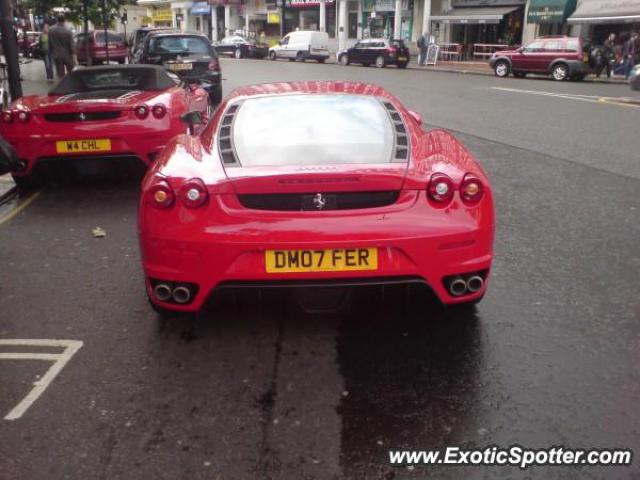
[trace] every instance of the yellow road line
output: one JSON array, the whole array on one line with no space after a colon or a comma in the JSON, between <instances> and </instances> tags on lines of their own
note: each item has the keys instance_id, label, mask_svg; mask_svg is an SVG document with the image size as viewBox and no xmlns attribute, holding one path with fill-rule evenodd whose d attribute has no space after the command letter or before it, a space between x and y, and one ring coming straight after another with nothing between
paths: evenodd
<instances>
[{"instance_id":1,"label":"yellow road line","mask_svg":"<svg viewBox=\"0 0 640 480\"><path fill-rule=\"evenodd\" d=\"M606 104L622 106L634 108L640 108L640 103L636 103L620 101L617 98L613 97L602 97L598 99L599 104L600 103L604 103Z\"/></svg>"},{"instance_id":2,"label":"yellow road line","mask_svg":"<svg viewBox=\"0 0 640 480\"><path fill-rule=\"evenodd\" d=\"M38 198L41 192L39 191L30 195L17 205L17 207L3 217L0 217L0 225L1 225L9 221L25 209L37 198Z\"/></svg>"}]
</instances>

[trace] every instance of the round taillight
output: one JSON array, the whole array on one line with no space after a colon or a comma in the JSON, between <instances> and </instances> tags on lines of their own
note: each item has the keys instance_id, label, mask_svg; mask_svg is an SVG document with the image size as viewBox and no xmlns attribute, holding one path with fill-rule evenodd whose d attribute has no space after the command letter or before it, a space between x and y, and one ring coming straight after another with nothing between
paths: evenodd
<instances>
[{"instance_id":1,"label":"round taillight","mask_svg":"<svg viewBox=\"0 0 640 480\"><path fill-rule=\"evenodd\" d=\"M144 119L148 117L149 113L149 109L146 105L143 105L135 107L135 115L140 119Z\"/></svg>"},{"instance_id":2,"label":"round taillight","mask_svg":"<svg viewBox=\"0 0 640 480\"><path fill-rule=\"evenodd\" d=\"M175 197L174 193L172 189L168 183L163 181L154 185L149 189L147 193L147 197L152 205L158 208L168 208L174 203Z\"/></svg>"},{"instance_id":3,"label":"round taillight","mask_svg":"<svg viewBox=\"0 0 640 480\"><path fill-rule=\"evenodd\" d=\"M467 173L464 178L460 185L460 193L461 197L465 202L470 203L477 203L482 198L484 191L484 187L482 181L472 174Z\"/></svg>"},{"instance_id":4,"label":"round taillight","mask_svg":"<svg viewBox=\"0 0 640 480\"><path fill-rule=\"evenodd\" d=\"M5 110L4 112L3 110L1 117L2 117L2 121L7 124L12 123L13 119L13 112L11 111Z\"/></svg>"},{"instance_id":5,"label":"round taillight","mask_svg":"<svg viewBox=\"0 0 640 480\"><path fill-rule=\"evenodd\" d=\"M19 121L22 123L28 123L31 117L31 116L30 112L26 111L19 111L17 114L18 121Z\"/></svg>"},{"instance_id":6,"label":"round taillight","mask_svg":"<svg viewBox=\"0 0 640 480\"><path fill-rule=\"evenodd\" d=\"M205 204L208 200L209 196L204 182L198 178L192 178L194 179L187 180L180 190L180 199L187 207L196 208Z\"/></svg>"},{"instance_id":7,"label":"round taillight","mask_svg":"<svg viewBox=\"0 0 640 480\"><path fill-rule=\"evenodd\" d=\"M166 115L167 111L167 110L165 106L161 104L157 104L152 107L152 114L154 117L158 119L162 118Z\"/></svg>"},{"instance_id":8,"label":"round taillight","mask_svg":"<svg viewBox=\"0 0 640 480\"><path fill-rule=\"evenodd\" d=\"M442 173L436 173L432 175L428 185L428 196L433 200L440 203L449 202L452 198L454 193L453 182L448 176Z\"/></svg>"}]
</instances>

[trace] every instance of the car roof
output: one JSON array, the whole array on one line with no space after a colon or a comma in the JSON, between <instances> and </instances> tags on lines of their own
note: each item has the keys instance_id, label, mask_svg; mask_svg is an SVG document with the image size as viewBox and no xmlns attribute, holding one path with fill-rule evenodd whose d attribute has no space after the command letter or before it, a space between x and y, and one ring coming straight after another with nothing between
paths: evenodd
<instances>
[{"instance_id":1,"label":"car roof","mask_svg":"<svg viewBox=\"0 0 640 480\"><path fill-rule=\"evenodd\" d=\"M169 31L165 30L164 31L152 31L147 35L156 37L161 36L178 36L199 37L204 38L208 40L208 37L198 32L185 32L173 30Z\"/></svg>"},{"instance_id":2,"label":"car roof","mask_svg":"<svg viewBox=\"0 0 640 480\"><path fill-rule=\"evenodd\" d=\"M355 94L375 96L387 99L402 105L401 102L383 88L374 84L362 82L334 81L298 81L294 82L267 83L250 85L237 88L231 92L227 98L231 100L235 98L243 97L273 95L302 94Z\"/></svg>"}]
</instances>

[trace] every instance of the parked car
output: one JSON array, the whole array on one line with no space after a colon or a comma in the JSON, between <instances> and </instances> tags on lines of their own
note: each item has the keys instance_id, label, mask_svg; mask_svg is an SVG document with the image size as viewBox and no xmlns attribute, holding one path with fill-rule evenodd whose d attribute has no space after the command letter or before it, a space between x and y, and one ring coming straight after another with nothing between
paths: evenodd
<instances>
[{"instance_id":1,"label":"parked car","mask_svg":"<svg viewBox=\"0 0 640 480\"><path fill-rule=\"evenodd\" d=\"M133 159L138 166L150 166L171 138L190 129L181 119L182 115L196 111L206 118L212 109L205 89L183 84L178 77L157 66L145 65L105 65L76 69L67 74L60 83L47 94L25 96L13 102L2 112L0 120L0 135L14 145L20 159L20 169L12 174L18 186L25 189L39 183L41 168L47 170L47 165L72 162L75 158L87 162L93 159L106 159L115 163L120 158Z\"/></svg>"},{"instance_id":2,"label":"parked car","mask_svg":"<svg viewBox=\"0 0 640 480\"><path fill-rule=\"evenodd\" d=\"M575 80L582 80L591 70L589 63L589 53L583 49L582 40L578 37L556 36L546 36L537 39L525 46L514 50L496 51L488 62L497 77L507 77L511 72L515 77L522 78L528 73L545 74L550 74L554 79L559 81L568 79Z\"/></svg>"},{"instance_id":3,"label":"parked car","mask_svg":"<svg viewBox=\"0 0 640 480\"><path fill-rule=\"evenodd\" d=\"M330 287L391 284L419 284L428 286L445 305L479 302L486 290L493 256L494 212L490 181L470 152L451 134L443 130L423 131L420 115L407 109L400 101L378 85L348 82L303 81L242 87L227 97L201 135L176 137L165 150L162 161L155 164L143 179L138 220L141 255L148 297L156 310L196 312L221 288L288 287Z\"/></svg>"},{"instance_id":4,"label":"parked car","mask_svg":"<svg viewBox=\"0 0 640 480\"><path fill-rule=\"evenodd\" d=\"M239 35L232 35L224 38L213 46L219 55L226 55L234 57L237 59L244 58L258 58L263 59L269 54L269 48L267 44L256 41L256 39L246 37Z\"/></svg>"},{"instance_id":5,"label":"parked car","mask_svg":"<svg viewBox=\"0 0 640 480\"><path fill-rule=\"evenodd\" d=\"M136 51L142 47L143 41L147 34L151 32L166 31L170 31L174 30L170 27L143 27L134 31L132 38L132 44L130 45L130 49L131 59L134 56Z\"/></svg>"},{"instance_id":6,"label":"parked car","mask_svg":"<svg viewBox=\"0 0 640 480\"><path fill-rule=\"evenodd\" d=\"M630 83L631 89L636 91L640 91L640 64L637 64L632 70L630 74Z\"/></svg>"},{"instance_id":7,"label":"parked car","mask_svg":"<svg viewBox=\"0 0 640 480\"><path fill-rule=\"evenodd\" d=\"M136 51L133 62L138 63L162 65L185 81L199 83L209 94L213 105L220 103L222 96L222 74L218 57L206 35L168 31L149 32L144 38L142 47Z\"/></svg>"},{"instance_id":8,"label":"parked car","mask_svg":"<svg viewBox=\"0 0 640 480\"><path fill-rule=\"evenodd\" d=\"M399 68L406 68L410 59L410 55L409 50L402 40L374 39L368 39L359 41L352 47L338 53L337 58L339 63L346 66L352 63L360 64L367 66L374 64L380 68L390 65L395 65Z\"/></svg>"},{"instance_id":9,"label":"parked car","mask_svg":"<svg viewBox=\"0 0 640 480\"><path fill-rule=\"evenodd\" d=\"M289 59L291 61L303 61L310 59L323 63L329 58L329 38L327 32L313 31L294 31L284 37L274 46L269 49L269 59L274 60L281 58Z\"/></svg>"},{"instance_id":10,"label":"parked car","mask_svg":"<svg viewBox=\"0 0 640 480\"><path fill-rule=\"evenodd\" d=\"M115 61L121 64L127 63L128 57L128 52L123 35L112 31L108 31L106 37L107 41L105 42L105 31L89 31L86 36L83 32L76 35L76 45L75 47L78 63L88 65L97 65L106 61L108 56L109 61ZM88 58L87 56L86 45L88 41Z\"/></svg>"}]
</instances>

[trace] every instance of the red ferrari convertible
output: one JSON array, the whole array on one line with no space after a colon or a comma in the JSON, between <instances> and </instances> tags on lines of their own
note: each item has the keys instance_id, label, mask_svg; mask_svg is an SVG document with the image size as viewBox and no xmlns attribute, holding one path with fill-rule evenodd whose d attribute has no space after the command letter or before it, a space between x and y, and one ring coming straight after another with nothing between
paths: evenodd
<instances>
[{"instance_id":1,"label":"red ferrari convertible","mask_svg":"<svg viewBox=\"0 0 640 480\"><path fill-rule=\"evenodd\" d=\"M216 290L227 287L318 286L418 283L428 285L444 304L475 303L484 295L490 273L494 233L493 195L485 172L464 146L445 130L423 131L420 116L404 107L399 100L378 86L360 83L313 81L252 86L235 90L219 107L200 136L179 136L168 145L144 179L139 214L139 232L147 292L157 310L197 311Z\"/></svg>"},{"instance_id":2,"label":"red ferrari convertible","mask_svg":"<svg viewBox=\"0 0 640 480\"><path fill-rule=\"evenodd\" d=\"M47 164L75 159L80 164L98 158L115 162L119 159L133 159L149 166L172 137L187 131L188 127L181 119L182 115L194 111L201 112L205 120L210 109L207 91L194 85L183 85L178 78L157 66L137 65L83 67L72 71L46 95L25 96L14 102L0 116L0 134L14 146L20 158L20 170L13 175L16 182L21 187L31 186L39 176L40 168L45 169Z\"/></svg>"}]
</instances>

